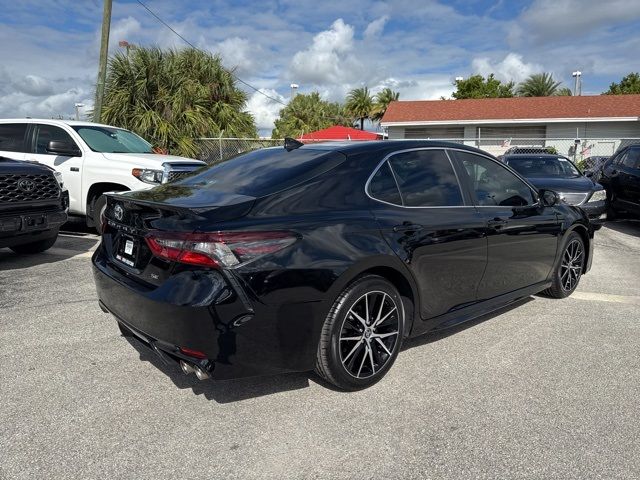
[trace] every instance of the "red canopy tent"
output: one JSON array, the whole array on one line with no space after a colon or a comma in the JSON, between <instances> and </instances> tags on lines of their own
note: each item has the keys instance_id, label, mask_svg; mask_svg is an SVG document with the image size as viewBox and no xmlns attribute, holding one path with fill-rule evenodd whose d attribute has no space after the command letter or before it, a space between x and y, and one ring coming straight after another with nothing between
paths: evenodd
<instances>
[{"instance_id":1,"label":"red canopy tent","mask_svg":"<svg viewBox=\"0 0 640 480\"><path fill-rule=\"evenodd\" d=\"M304 134L297 139L303 141L338 140L374 140L381 139L383 135L367 131L341 126L333 126L328 128Z\"/></svg>"}]
</instances>

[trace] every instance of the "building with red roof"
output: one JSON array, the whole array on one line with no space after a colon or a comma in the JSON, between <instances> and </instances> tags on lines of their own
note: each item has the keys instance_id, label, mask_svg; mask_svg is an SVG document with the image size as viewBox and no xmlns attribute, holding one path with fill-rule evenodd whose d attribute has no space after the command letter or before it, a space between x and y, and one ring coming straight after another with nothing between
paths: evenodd
<instances>
[{"instance_id":1,"label":"building with red roof","mask_svg":"<svg viewBox=\"0 0 640 480\"><path fill-rule=\"evenodd\" d=\"M640 138L640 95L600 95L596 96L560 96L421 101L397 101L390 104L381 122L382 127L386 128L390 139L420 138L463 139L468 143L483 146L507 142L511 145L532 143L528 139L573 139L598 138L603 139ZM611 152L599 152L611 154L617 145L612 143L607 147Z\"/></svg>"},{"instance_id":2,"label":"building with red roof","mask_svg":"<svg viewBox=\"0 0 640 480\"><path fill-rule=\"evenodd\" d=\"M333 126L328 128L304 134L297 139L303 141L314 141L331 140L335 141L340 140L376 140L382 138L382 134L352 128L343 126Z\"/></svg>"}]
</instances>

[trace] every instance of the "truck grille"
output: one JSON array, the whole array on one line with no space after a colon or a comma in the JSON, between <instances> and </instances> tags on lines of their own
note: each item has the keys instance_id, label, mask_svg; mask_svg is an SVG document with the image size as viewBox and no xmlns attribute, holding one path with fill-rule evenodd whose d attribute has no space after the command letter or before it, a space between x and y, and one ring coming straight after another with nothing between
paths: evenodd
<instances>
[{"instance_id":1,"label":"truck grille","mask_svg":"<svg viewBox=\"0 0 640 480\"><path fill-rule=\"evenodd\" d=\"M167 175L167 183L170 183L178 180L187 176L191 174L193 170L189 171L169 171Z\"/></svg>"},{"instance_id":2,"label":"truck grille","mask_svg":"<svg viewBox=\"0 0 640 480\"><path fill-rule=\"evenodd\" d=\"M55 199L59 198L60 193L60 189L57 181L53 175L41 174L29 174L25 175L15 174L0 174L0 203L14 203Z\"/></svg>"}]
</instances>

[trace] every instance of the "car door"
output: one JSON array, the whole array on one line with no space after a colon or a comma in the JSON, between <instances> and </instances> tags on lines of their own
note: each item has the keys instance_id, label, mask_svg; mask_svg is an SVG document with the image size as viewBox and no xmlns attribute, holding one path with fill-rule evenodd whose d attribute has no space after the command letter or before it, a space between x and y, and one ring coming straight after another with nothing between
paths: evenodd
<instances>
[{"instance_id":1,"label":"car door","mask_svg":"<svg viewBox=\"0 0 640 480\"><path fill-rule=\"evenodd\" d=\"M35 161L49 166L60 172L70 195L70 212L82 212L82 170L84 158L80 149L69 133L62 128L58 126L43 124L34 124L31 139L29 152L26 155L26 159ZM63 141L75 147L81 155L77 156L59 155L48 151L48 146L50 141Z\"/></svg>"},{"instance_id":2,"label":"car door","mask_svg":"<svg viewBox=\"0 0 640 480\"><path fill-rule=\"evenodd\" d=\"M561 224L553 207L543 207L537 200L537 196L528 184L505 166L492 158L471 152L456 150L451 153L459 164L461 174L473 196L473 200L484 220L488 246L488 260L487 267L478 289L478 300L484 300L542 282L546 281L554 263L561 233Z\"/></svg>"},{"instance_id":3,"label":"car door","mask_svg":"<svg viewBox=\"0 0 640 480\"><path fill-rule=\"evenodd\" d=\"M25 158L27 130L27 123L0 123L0 156L17 160L24 160Z\"/></svg>"},{"instance_id":4,"label":"car door","mask_svg":"<svg viewBox=\"0 0 640 480\"><path fill-rule=\"evenodd\" d=\"M462 190L451 161L444 149L429 148L403 151L392 154L380 164L368 182L367 191L372 200L372 211L388 244L409 268L415 278L419 294L420 316L425 320L445 313L457 307L475 302L477 288L487 263L487 243L484 237L484 221L470 202L467 193Z\"/></svg>"},{"instance_id":5,"label":"car door","mask_svg":"<svg viewBox=\"0 0 640 480\"><path fill-rule=\"evenodd\" d=\"M630 147L621 158L618 165L617 178L617 200L623 202L627 207L640 205L640 147Z\"/></svg>"}]
</instances>

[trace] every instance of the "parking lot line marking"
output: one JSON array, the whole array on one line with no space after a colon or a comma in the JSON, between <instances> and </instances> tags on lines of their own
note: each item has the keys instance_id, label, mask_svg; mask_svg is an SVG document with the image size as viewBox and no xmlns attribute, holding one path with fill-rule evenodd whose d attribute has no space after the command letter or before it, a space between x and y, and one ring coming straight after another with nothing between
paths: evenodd
<instances>
[{"instance_id":1,"label":"parking lot line marking","mask_svg":"<svg viewBox=\"0 0 640 480\"><path fill-rule=\"evenodd\" d=\"M58 248L52 248L42 253L50 255L78 258L90 258L95 250L95 247L93 247L88 251L81 251L68 249Z\"/></svg>"},{"instance_id":2,"label":"parking lot line marking","mask_svg":"<svg viewBox=\"0 0 640 480\"><path fill-rule=\"evenodd\" d=\"M610 294L590 292L573 292L570 298L575 298L581 300L596 301L605 302L620 303L636 305L640 305L640 296L631 296Z\"/></svg>"}]
</instances>

